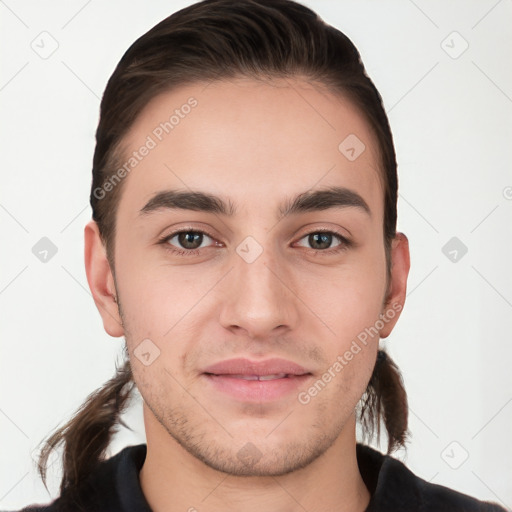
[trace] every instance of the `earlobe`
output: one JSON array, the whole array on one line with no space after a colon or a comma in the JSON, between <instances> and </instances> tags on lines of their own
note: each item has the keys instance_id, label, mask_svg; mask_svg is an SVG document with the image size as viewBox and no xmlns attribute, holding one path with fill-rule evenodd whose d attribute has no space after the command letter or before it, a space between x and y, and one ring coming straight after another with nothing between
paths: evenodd
<instances>
[{"instance_id":1,"label":"earlobe","mask_svg":"<svg viewBox=\"0 0 512 512\"><path fill-rule=\"evenodd\" d=\"M391 251L391 274L387 292L387 296L382 313L387 320L380 332L380 338L386 338L390 334L396 323L404 306L406 296L407 284L407 280L410 267L410 257L408 240L405 234L398 232L392 242Z\"/></svg>"},{"instance_id":2,"label":"earlobe","mask_svg":"<svg viewBox=\"0 0 512 512\"><path fill-rule=\"evenodd\" d=\"M124 331L119 313L116 297L115 285L112 273L107 257L105 248L102 242L97 224L93 219L85 226L84 233L84 253L85 265L88 283L95 303L102 318L105 331L111 336L116 337L124 336Z\"/></svg>"}]
</instances>

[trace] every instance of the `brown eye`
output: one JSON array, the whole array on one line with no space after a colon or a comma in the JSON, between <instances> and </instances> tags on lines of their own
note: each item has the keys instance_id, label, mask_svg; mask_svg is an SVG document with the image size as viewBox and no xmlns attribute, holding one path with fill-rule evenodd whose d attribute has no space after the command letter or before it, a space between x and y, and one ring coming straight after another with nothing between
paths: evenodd
<instances>
[{"instance_id":1,"label":"brown eye","mask_svg":"<svg viewBox=\"0 0 512 512\"><path fill-rule=\"evenodd\" d=\"M174 232L166 236L159 241L164 245L164 247L172 252L181 255L194 255L198 253L200 249L207 247L203 245L205 241L210 241L210 245L214 241L213 237L201 231L197 230L186 229L184 230Z\"/></svg>"},{"instance_id":2,"label":"brown eye","mask_svg":"<svg viewBox=\"0 0 512 512\"><path fill-rule=\"evenodd\" d=\"M204 237L203 233L190 231L185 232L181 232L176 235L178 243L181 245L181 248L190 249L196 249L200 247Z\"/></svg>"}]
</instances>

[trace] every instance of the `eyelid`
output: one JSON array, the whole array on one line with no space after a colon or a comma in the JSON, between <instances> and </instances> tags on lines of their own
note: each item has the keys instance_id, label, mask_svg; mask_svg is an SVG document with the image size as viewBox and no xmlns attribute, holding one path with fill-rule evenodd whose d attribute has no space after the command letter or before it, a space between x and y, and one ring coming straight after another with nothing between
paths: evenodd
<instances>
[{"instance_id":1,"label":"eyelid","mask_svg":"<svg viewBox=\"0 0 512 512\"><path fill-rule=\"evenodd\" d=\"M343 238L348 239L348 238L341 230L334 227L314 227L309 230L302 235L301 238L310 234L321 232L323 232L335 234Z\"/></svg>"},{"instance_id":2,"label":"eyelid","mask_svg":"<svg viewBox=\"0 0 512 512\"><path fill-rule=\"evenodd\" d=\"M336 235L347 242L351 242L351 234L346 229L345 231L340 228L334 227L327 227L323 226L316 227L316 226L309 229L301 235L298 239L301 239L311 234L318 233L327 233ZM346 230L348 234L345 233Z\"/></svg>"}]
</instances>

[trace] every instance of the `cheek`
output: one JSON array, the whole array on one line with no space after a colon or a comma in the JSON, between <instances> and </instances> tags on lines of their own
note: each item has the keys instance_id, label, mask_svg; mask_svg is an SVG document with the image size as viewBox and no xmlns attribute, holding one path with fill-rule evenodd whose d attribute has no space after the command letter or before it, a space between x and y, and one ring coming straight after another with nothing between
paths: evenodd
<instances>
[{"instance_id":1,"label":"cheek","mask_svg":"<svg viewBox=\"0 0 512 512\"><path fill-rule=\"evenodd\" d=\"M350 266L324 282L321 293L315 292L311 300L317 303L319 311L323 311L322 317L330 325L340 340L346 340L355 336L362 330L374 324L381 312L382 302L385 293L386 283L385 262L378 260L371 260L371 265L364 265Z\"/></svg>"},{"instance_id":2,"label":"cheek","mask_svg":"<svg viewBox=\"0 0 512 512\"><path fill-rule=\"evenodd\" d=\"M199 275L199 267L187 266L174 267L161 259L157 262L148 256L144 257L133 251L128 257L120 257L116 266L117 281L124 311L127 316L132 328L145 335L153 335L161 337L182 317L196 304L204 293L215 282L203 272Z\"/></svg>"}]
</instances>

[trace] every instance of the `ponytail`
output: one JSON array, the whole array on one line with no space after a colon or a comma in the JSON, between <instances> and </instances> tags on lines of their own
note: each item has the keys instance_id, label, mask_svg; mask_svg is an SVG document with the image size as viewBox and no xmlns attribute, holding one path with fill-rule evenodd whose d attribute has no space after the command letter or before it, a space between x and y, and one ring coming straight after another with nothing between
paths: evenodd
<instances>
[{"instance_id":1,"label":"ponytail","mask_svg":"<svg viewBox=\"0 0 512 512\"><path fill-rule=\"evenodd\" d=\"M373 372L366 390L362 398L359 419L365 436L371 438L376 434L380 439L381 429L381 422L383 422L387 432L388 442L388 454L405 445L408 435L408 406L407 397L401 374L396 364L385 351L379 349Z\"/></svg>"},{"instance_id":2,"label":"ponytail","mask_svg":"<svg viewBox=\"0 0 512 512\"><path fill-rule=\"evenodd\" d=\"M131 430L120 418L127 405L128 400L135 385L125 344L125 362L119 367L116 363L116 374L101 387L89 395L86 400L70 420L47 439L41 451L38 462L38 470L46 489L46 476L49 456L61 443L64 447L62 462L63 473L60 488L61 495L73 490L90 474L98 463L104 459L106 450L119 424Z\"/></svg>"}]
</instances>

